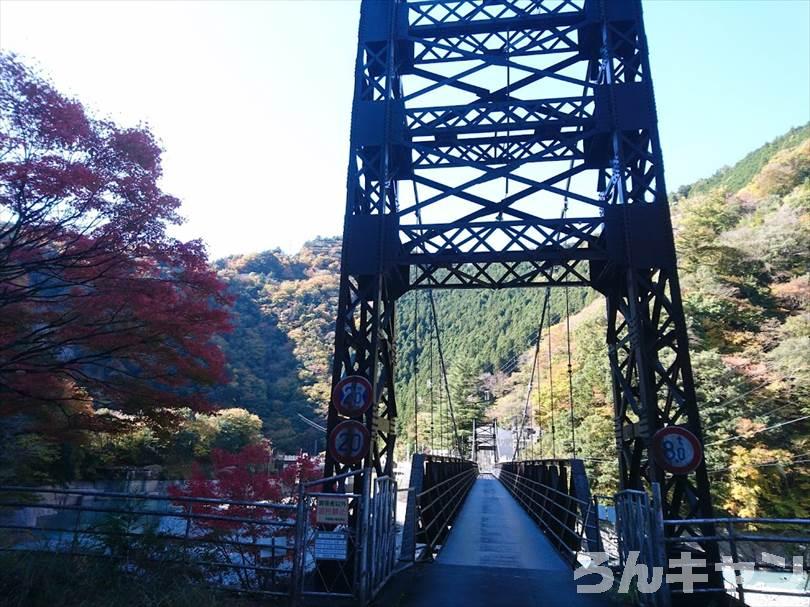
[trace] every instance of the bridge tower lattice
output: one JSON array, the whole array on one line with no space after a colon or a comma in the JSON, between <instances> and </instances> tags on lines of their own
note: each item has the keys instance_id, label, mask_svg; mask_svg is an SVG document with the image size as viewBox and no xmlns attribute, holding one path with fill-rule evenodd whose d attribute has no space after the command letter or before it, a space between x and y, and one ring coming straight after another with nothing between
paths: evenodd
<instances>
[{"instance_id":1,"label":"bridge tower lattice","mask_svg":"<svg viewBox=\"0 0 810 607\"><path fill-rule=\"evenodd\" d=\"M395 301L408 290L567 286L595 287L607 300L607 340L612 377L617 451L621 488L642 488L652 481L662 484L665 519L713 516L705 464L689 475L671 476L648 457L652 433L666 425L682 425L702 437L677 270L648 55L640 0L363 0L356 65L333 385L346 375L359 374L373 381L374 405L363 419L375 438L362 466L373 467L379 475L391 472L395 442ZM345 467L328 457L326 475L345 471ZM333 406L328 414L328 432L342 419ZM671 533L712 534L712 529L690 530L671 527ZM706 547L710 561L717 561L716 548Z\"/></svg>"}]
</instances>

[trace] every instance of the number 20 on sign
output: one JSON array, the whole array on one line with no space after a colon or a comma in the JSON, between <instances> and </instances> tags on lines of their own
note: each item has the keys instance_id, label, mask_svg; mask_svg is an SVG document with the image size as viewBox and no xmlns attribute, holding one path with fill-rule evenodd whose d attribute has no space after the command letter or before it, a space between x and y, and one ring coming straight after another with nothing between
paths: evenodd
<instances>
[{"instance_id":1,"label":"number 20 on sign","mask_svg":"<svg viewBox=\"0 0 810 607\"><path fill-rule=\"evenodd\" d=\"M368 452L370 441L370 433L362 422L351 420L346 420L336 425L330 434L328 444L330 455L337 461L346 465L359 463Z\"/></svg>"}]
</instances>

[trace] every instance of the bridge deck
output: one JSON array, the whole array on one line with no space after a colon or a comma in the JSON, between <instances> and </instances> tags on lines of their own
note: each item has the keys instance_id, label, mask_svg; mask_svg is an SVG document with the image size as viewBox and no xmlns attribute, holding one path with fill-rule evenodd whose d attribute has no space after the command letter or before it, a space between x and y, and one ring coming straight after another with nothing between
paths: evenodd
<instances>
[{"instance_id":1,"label":"bridge deck","mask_svg":"<svg viewBox=\"0 0 810 607\"><path fill-rule=\"evenodd\" d=\"M436 562L412 569L399 575L374 603L378 605L397 605L401 607L557 607L601 607L608 604L605 597L577 594L572 570L557 553L536 525L511 496L496 478L483 476L476 481Z\"/></svg>"},{"instance_id":2,"label":"bridge deck","mask_svg":"<svg viewBox=\"0 0 810 607\"><path fill-rule=\"evenodd\" d=\"M567 572L571 569L562 559L534 522L497 479L488 475L479 477L473 486L457 518L446 544L438 555L437 562L443 565L494 567L528 570L543 570Z\"/></svg>"}]
</instances>

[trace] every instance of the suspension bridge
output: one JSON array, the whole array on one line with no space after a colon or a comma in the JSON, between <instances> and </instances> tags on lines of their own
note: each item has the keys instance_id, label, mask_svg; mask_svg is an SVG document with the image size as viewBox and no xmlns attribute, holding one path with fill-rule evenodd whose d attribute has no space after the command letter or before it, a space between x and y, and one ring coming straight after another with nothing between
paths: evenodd
<instances>
[{"instance_id":1,"label":"suspension bridge","mask_svg":"<svg viewBox=\"0 0 810 607\"><path fill-rule=\"evenodd\" d=\"M645 605L741 604L747 595L739 571L729 584L723 562L729 544L735 565L741 520L715 518L689 351L664 174L650 64L640 0L387 0L363 2L359 26L340 286L332 382L335 392L328 412L326 477L365 479L361 489L330 481L326 491L355 492L360 519L376 479L394 479L399 396L396 392L395 313L399 297L413 291L415 328L421 291L425 292L432 333L428 349L432 377L434 340L439 368L438 415L449 420L448 436L439 436L440 451L453 457L435 455L433 377L430 382L429 455L419 443L418 414L412 411L414 446L399 557L402 562L435 561L389 583L387 600L405 605L606 604L607 597L575 592L573 570L582 573L583 555L605 552L605 532L597 496L592 496L582 460L578 459L571 372L569 287L590 287L606 300L608 358L613 388L615 443L604 448L615 455L621 492L609 498L616 514L611 524L619 572L631 561L664 571L664 583L636 598ZM542 309L525 311L539 319L526 401L508 454L499 449L497 425L474 425L469 443L463 439L454 412L434 292L441 289L544 288ZM571 458L530 460L534 417L530 403L544 330L550 331L549 294L552 288L565 289ZM320 581L355 576L365 601L379 592L380 560L366 551L349 565L319 564ZM699 562L697 583L670 575L677 555Z\"/></svg>"},{"instance_id":2,"label":"suspension bridge","mask_svg":"<svg viewBox=\"0 0 810 607\"><path fill-rule=\"evenodd\" d=\"M651 73L640 0L362 0L355 68L346 205L324 479L299 484L296 498L278 502L0 486L0 528L17 534L18 543L0 548L120 559L134 570L154 560L162 567L197 563L204 583L293 605L510 606L597 606L626 603L656 607L744 605L809 606L810 520L723 518L714 513L689 350L659 139ZM615 496L594 495L577 447L577 428L570 417L570 453L557 450L553 416L551 458L535 458L531 443L534 419L529 397L537 381L544 332L550 346L550 289L565 290L568 376L568 414L572 415L569 288L594 288L606 301L608 360L612 383L615 443L604 445L605 458L615 457L620 487ZM507 442L496 422L459 429L452 400L435 294L438 290L544 288L543 305L525 313L538 319L526 401ZM396 390L396 301L414 291L414 316L421 299L430 319L430 374L438 366L436 427L431 403L428 447L417 439L411 463L395 467L399 410ZM777 573L799 581L774 589L752 582L751 570L765 562ZM127 522L119 530L87 523L96 515L113 515ZM753 550L763 546L778 553L746 563ZM110 536L125 548L111 554ZM46 528L25 517L47 518Z\"/></svg>"}]
</instances>

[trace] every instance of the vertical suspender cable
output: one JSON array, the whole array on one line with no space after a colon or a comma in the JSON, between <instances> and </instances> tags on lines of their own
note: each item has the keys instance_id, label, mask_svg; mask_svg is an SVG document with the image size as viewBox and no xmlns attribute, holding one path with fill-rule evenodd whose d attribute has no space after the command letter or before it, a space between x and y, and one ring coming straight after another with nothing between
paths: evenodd
<instances>
[{"instance_id":1,"label":"vertical suspender cable","mask_svg":"<svg viewBox=\"0 0 810 607\"><path fill-rule=\"evenodd\" d=\"M538 429L537 427L538 436L536 440L539 448L539 457L541 460L543 456L542 435L542 422L540 421L541 409L541 397L540 386L541 388L540 377L541 370L540 361L540 357L538 356L535 361L536 371L536 375L538 379L536 390L537 396L537 411L536 418L538 421Z\"/></svg>"},{"instance_id":2,"label":"vertical suspender cable","mask_svg":"<svg viewBox=\"0 0 810 607\"><path fill-rule=\"evenodd\" d=\"M551 340L551 315L549 314L547 318L548 359L549 367L549 380L550 402L551 427L552 458L556 459L556 438L555 415L555 411L553 385L552 345Z\"/></svg>"},{"instance_id":3,"label":"vertical suspender cable","mask_svg":"<svg viewBox=\"0 0 810 607\"><path fill-rule=\"evenodd\" d=\"M435 332L436 332L437 342L441 373L447 397L447 406L457 450L460 457L463 456L463 452L461 440L458 431L455 419L449 387L445 362L441 340L441 337L436 313L435 302L431 291L429 295Z\"/></svg>"},{"instance_id":4,"label":"vertical suspender cable","mask_svg":"<svg viewBox=\"0 0 810 607\"><path fill-rule=\"evenodd\" d=\"M418 416L418 326L418 299L419 291L414 291L414 314L413 359L413 389L414 407L413 411L414 421L414 452L419 453Z\"/></svg>"},{"instance_id":5,"label":"vertical suspender cable","mask_svg":"<svg viewBox=\"0 0 810 607\"><path fill-rule=\"evenodd\" d=\"M433 337L432 330L429 334L429 349L430 385L429 389L430 409L430 424L429 428L430 440L430 446L431 452L435 449L434 438L434 378L433 355Z\"/></svg>"},{"instance_id":6,"label":"vertical suspender cable","mask_svg":"<svg viewBox=\"0 0 810 607\"><path fill-rule=\"evenodd\" d=\"M568 385L569 397L570 419L571 430L572 452L572 458L576 458L576 446L575 421L573 391L572 374L572 361L570 333L570 313L568 287L565 288L566 322L567 354L567 363Z\"/></svg>"},{"instance_id":7,"label":"vertical suspender cable","mask_svg":"<svg viewBox=\"0 0 810 607\"><path fill-rule=\"evenodd\" d=\"M550 287L547 287L543 304L541 311L541 317L538 327L533 361L531 367L531 371L522 418L514 450L513 460L517 460L520 454L521 444L523 440L524 429L528 419L530 418L530 410L531 394L535 378L535 371L536 363L539 358L539 353L542 337L542 331L549 303L550 291Z\"/></svg>"},{"instance_id":8,"label":"vertical suspender cable","mask_svg":"<svg viewBox=\"0 0 810 607\"><path fill-rule=\"evenodd\" d=\"M444 398L443 391L441 388L441 379L440 381L441 369L437 358L437 365L439 386L437 391L438 405L438 417L440 440L440 449L443 451L446 445L445 436L445 425L444 420L446 416L444 412ZM435 333L434 329L431 331Z\"/></svg>"}]
</instances>

